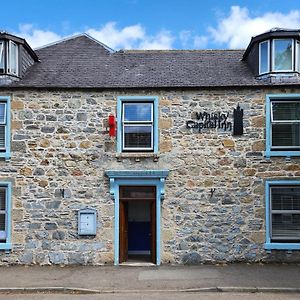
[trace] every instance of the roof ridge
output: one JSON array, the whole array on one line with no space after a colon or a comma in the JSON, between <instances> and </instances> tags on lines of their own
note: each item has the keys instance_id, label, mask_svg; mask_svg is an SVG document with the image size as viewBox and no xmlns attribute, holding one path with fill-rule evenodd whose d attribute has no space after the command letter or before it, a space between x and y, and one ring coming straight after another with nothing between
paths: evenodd
<instances>
[{"instance_id":1,"label":"roof ridge","mask_svg":"<svg viewBox=\"0 0 300 300\"><path fill-rule=\"evenodd\" d=\"M152 52L212 52L210 51L228 52L233 51L231 52L240 51L245 51L245 49L175 49L157 50L152 49L150 50L145 50L133 49L125 50L127 49L123 49L115 52L116 53L128 53L143 52L147 53Z\"/></svg>"},{"instance_id":2,"label":"roof ridge","mask_svg":"<svg viewBox=\"0 0 300 300\"><path fill-rule=\"evenodd\" d=\"M114 50L108 46L101 42L97 40L88 34L86 33L81 33L79 34L78 34L66 37L57 41L47 44L46 45L35 48L34 49L34 50L38 50L42 49L55 45L80 37L86 37L94 42L98 43L100 45L104 48L109 52L112 53L116 51Z\"/></svg>"}]
</instances>

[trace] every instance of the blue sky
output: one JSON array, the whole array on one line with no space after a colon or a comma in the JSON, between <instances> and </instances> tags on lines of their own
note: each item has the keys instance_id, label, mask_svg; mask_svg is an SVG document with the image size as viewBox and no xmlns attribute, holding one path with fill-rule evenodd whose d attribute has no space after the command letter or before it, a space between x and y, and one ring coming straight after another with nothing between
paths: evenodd
<instances>
[{"instance_id":1,"label":"blue sky","mask_svg":"<svg viewBox=\"0 0 300 300\"><path fill-rule=\"evenodd\" d=\"M204 1L199 0L90 0L16 0L1 2L1 11L10 12L1 15L0 29L24 37L32 47L38 47L72 35L85 32L114 49L208 49L245 48L252 36L268 30L273 27L300 28L300 0L273 1L269 0L260 1L256 0L249 1L211 0Z\"/></svg>"}]
</instances>

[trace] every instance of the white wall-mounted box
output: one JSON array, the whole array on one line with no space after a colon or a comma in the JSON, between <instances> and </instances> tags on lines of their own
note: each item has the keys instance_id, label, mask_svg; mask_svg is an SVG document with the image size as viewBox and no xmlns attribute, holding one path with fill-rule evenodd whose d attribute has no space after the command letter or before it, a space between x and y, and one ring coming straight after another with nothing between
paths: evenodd
<instances>
[{"instance_id":1,"label":"white wall-mounted box","mask_svg":"<svg viewBox=\"0 0 300 300\"><path fill-rule=\"evenodd\" d=\"M88 209L83 209L78 211L78 234L81 235L96 235L96 232L97 214L95 209L91 209L87 208Z\"/></svg>"}]
</instances>

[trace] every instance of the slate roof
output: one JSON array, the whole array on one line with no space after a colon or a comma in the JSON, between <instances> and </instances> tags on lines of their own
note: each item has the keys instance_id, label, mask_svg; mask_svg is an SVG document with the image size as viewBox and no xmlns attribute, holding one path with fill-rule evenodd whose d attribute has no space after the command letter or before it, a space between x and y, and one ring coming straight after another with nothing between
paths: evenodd
<instances>
[{"instance_id":1,"label":"slate roof","mask_svg":"<svg viewBox=\"0 0 300 300\"><path fill-rule=\"evenodd\" d=\"M52 45L41 48L35 51L40 61L32 66L21 80L9 86L14 87L53 88L148 88L215 87L268 85L269 83L255 79L247 65L242 59L244 50L193 50L189 51L181 50L155 51L150 50L140 51L120 51L114 52L104 45L85 35L81 35Z\"/></svg>"}]
</instances>

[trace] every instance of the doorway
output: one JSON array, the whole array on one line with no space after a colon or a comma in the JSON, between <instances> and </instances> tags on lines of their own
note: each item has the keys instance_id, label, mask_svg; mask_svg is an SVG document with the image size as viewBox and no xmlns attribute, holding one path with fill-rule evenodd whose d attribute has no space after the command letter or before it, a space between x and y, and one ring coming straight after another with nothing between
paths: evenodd
<instances>
[{"instance_id":1,"label":"doorway","mask_svg":"<svg viewBox=\"0 0 300 300\"><path fill-rule=\"evenodd\" d=\"M156 186L120 186L119 195L120 202L119 213L119 262L149 262L156 263Z\"/></svg>"}]
</instances>

